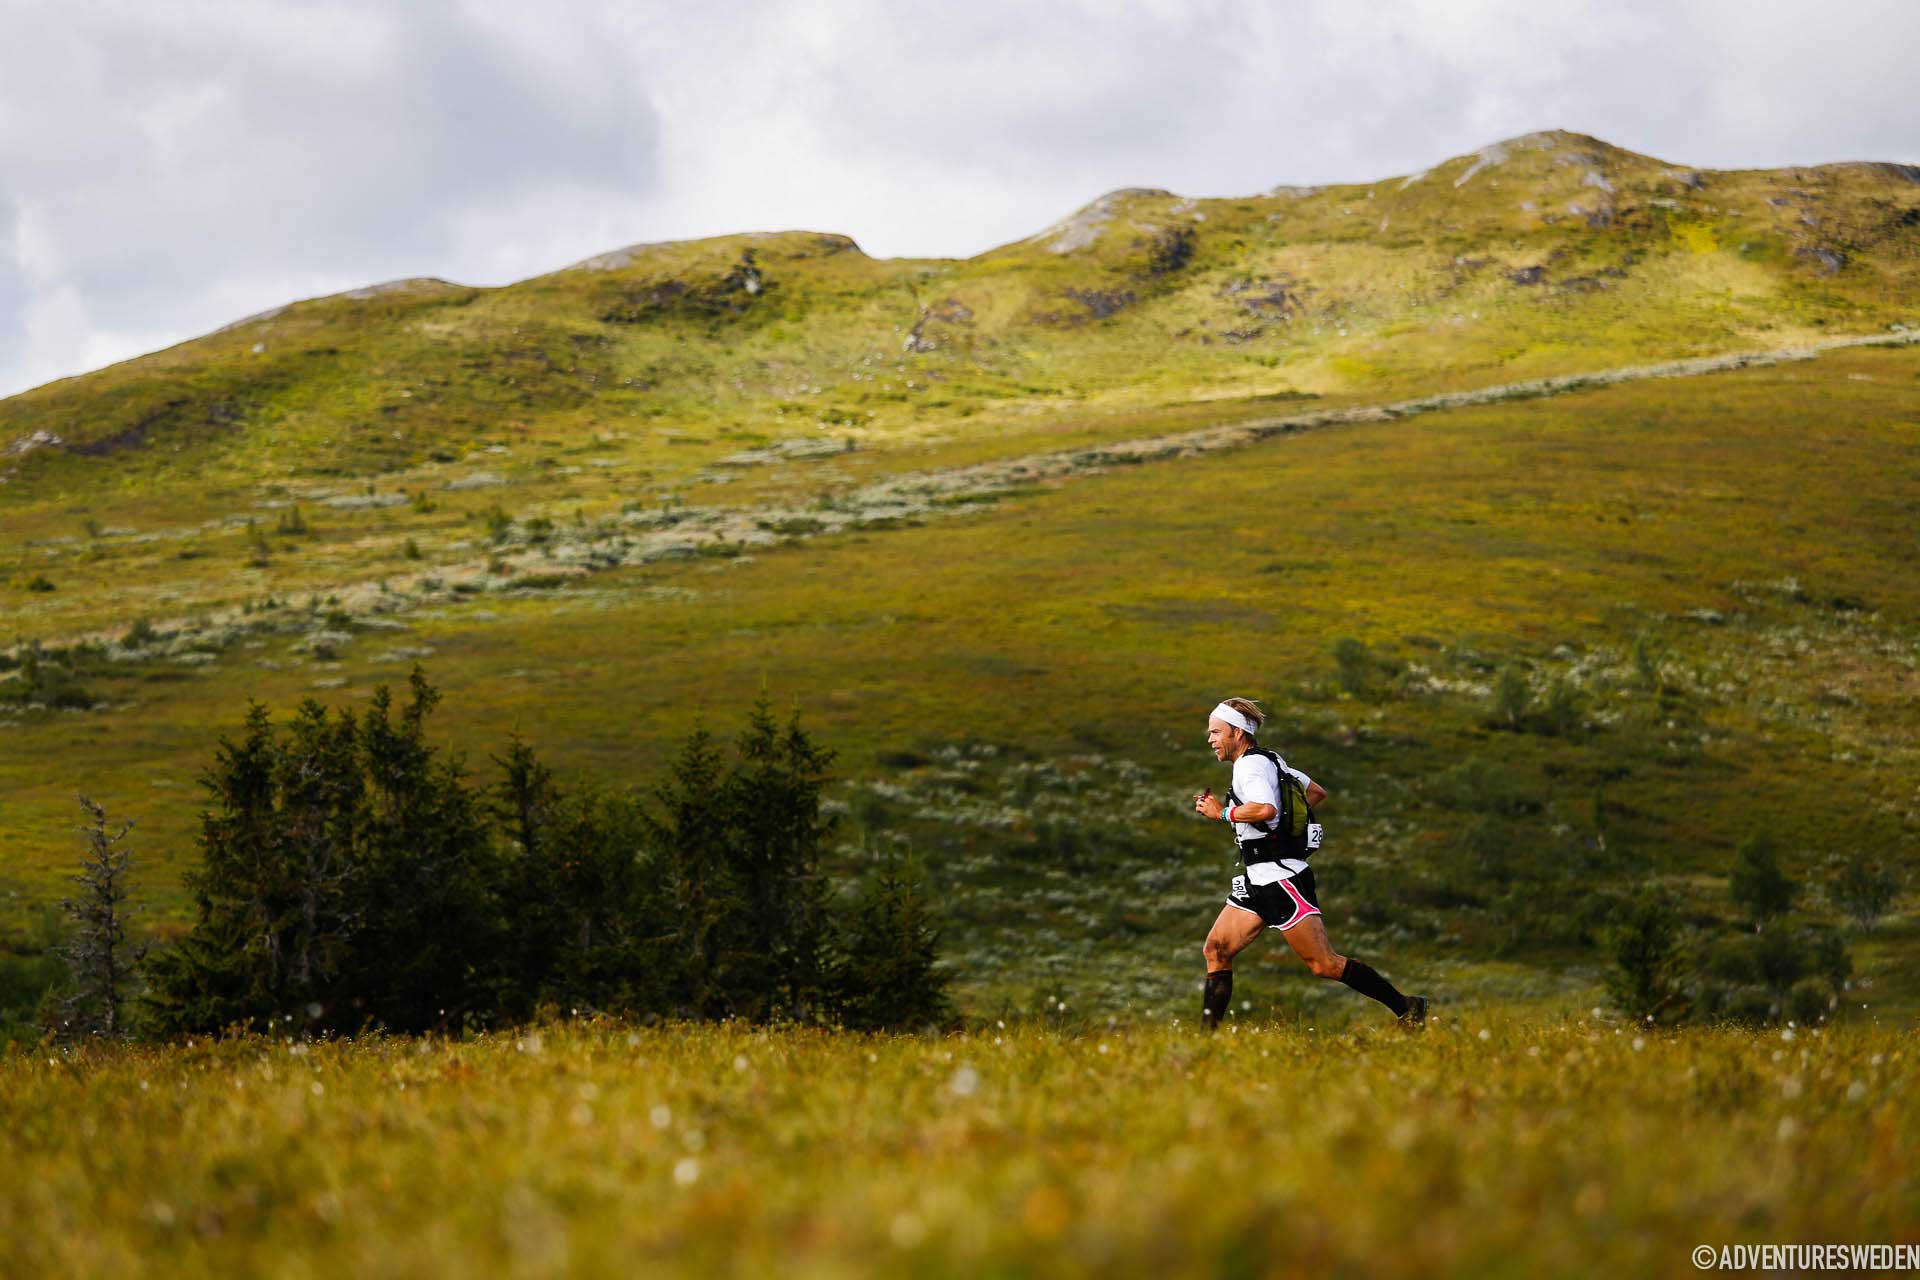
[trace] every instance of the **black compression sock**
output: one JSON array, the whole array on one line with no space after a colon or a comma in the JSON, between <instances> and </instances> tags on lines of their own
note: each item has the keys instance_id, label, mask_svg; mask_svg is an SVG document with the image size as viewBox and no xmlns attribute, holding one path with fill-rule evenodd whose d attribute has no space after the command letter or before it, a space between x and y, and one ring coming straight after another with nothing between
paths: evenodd
<instances>
[{"instance_id":1,"label":"black compression sock","mask_svg":"<svg viewBox=\"0 0 1920 1280\"><path fill-rule=\"evenodd\" d=\"M1206 976L1203 992L1203 1026L1210 1031L1216 1028L1229 1007L1233 981L1233 972L1229 969L1209 972Z\"/></svg>"},{"instance_id":2,"label":"black compression sock","mask_svg":"<svg viewBox=\"0 0 1920 1280\"><path fill-rule=\"evenodd\" d=\"M1350 956L1347 960L1341 981L1352 989L1384 1004L1397 1016L1403 1015L1408 1007L1407 998L1379 973L1363 962Z\"/></svg>"}]
</instances>

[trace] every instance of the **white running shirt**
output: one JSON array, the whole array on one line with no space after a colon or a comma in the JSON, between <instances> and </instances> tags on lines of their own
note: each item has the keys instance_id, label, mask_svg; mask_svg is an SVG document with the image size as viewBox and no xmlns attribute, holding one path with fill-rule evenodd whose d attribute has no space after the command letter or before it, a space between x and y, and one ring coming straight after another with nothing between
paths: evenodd
<instances>
[{"instance_id":1,"label":"white running shirt","mask_svg":"<svg viewBox=\"0 0 1920 1280\"><path fill-rule=\"evenodd\" d=\"M1242 804L1263 803L1279 810L1278 775L1275 764L1262 755L1249 750L1233 764L1231 790L1237 802ZM1261 824L1235 822L1233 826L1236 841L1254 840L1270 833L1268 828ZM1278 768L1283 768L1299 782L1303 789L1312 786L1312 780L1302 772L1289 766L1281 756Z\"/></svg>"}]
</instances>

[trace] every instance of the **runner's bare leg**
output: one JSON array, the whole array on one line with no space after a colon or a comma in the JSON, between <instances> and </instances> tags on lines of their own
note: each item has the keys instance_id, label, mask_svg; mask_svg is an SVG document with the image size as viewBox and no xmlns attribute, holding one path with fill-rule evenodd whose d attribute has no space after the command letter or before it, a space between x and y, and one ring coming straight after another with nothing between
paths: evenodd
<instances>
[{"instance_id":1,"label":"runner's bare leg","mask_svg":"<svg viewBox=\"0 0 1920 1280\"><path fill-rule=\"evenodd\" d=\"M1346 958L1334 951L1319 915L1310 915L1282 933L1292 949L1316 976L1337 980L1345 974Z\"/></svg>"},{"instance_id":2,"label":"runner's bare leg","mask_svg":"<svg viewBox=\"0 0 1920 1280\"><path fill-rule=\"evenodd\" d=\"M1341 955L1333 950L1320 915L1309 916L1283 933L1289 944L1316 976L1342 982L1354 990L1383 1004L1398 1017L1405 1017L1415 1002L1418 1006L1413 1019L1416 1023L1425 1017L1425 998L1417 996L1413 1003L1390 982L1363 961Z\"/></svg>"},{"instance_id":3,"label":"runner's bare leg","mask_svg":"<svg viewBox=\"0 0 1920 1280\"><path fill-rule=\"evenodd\" d=\"M1203 948L1208 970L1203 998L1203 1025L1210 1030L1217 1026L1230 1004L1232 985L1232 960L1267 927L1257 913L1228 904L1223 906L1207 936Z\"/></svg>"}]
</instances>

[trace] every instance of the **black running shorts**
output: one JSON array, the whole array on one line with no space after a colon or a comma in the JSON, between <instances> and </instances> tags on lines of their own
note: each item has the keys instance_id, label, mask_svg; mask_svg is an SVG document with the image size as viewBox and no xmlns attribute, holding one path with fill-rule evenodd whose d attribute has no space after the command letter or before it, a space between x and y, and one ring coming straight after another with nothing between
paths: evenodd
<instances>
[{"instance_id":1,"label":"black running shorts","mask_svg":"<svg viewBox=\"0 0 1920 1280\"><path fill-rule=\"evenodd\" d=\"M1252 863L1239 875L1234 877L1227 901L1229 905L1256 913L1266 925L1286 931L1310 916L1320 915L1311 867L1288 878L1272 879L1273 873L1282 870L1276 863Z\"/></svg>"}]
</instances>

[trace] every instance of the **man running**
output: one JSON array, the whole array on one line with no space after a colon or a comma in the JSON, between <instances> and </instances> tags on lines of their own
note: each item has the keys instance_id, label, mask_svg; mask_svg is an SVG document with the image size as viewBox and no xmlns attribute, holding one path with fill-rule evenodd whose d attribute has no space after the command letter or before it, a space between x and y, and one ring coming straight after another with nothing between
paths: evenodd
<instances>
[{"instance_id":1,"label":"man running","mask_svg":"<svg viewBox=\"0 0 1920 1280\"><path fill-rule=\"evenodd\" d=\"M1205 940L1206 975L1203 998L1203 1025L1211 1032L1230 1008L1233 958L1270 924L1280 930L1294 950L1316 976L1333 979L1387 1006L1406 1026L1424 1026L1427 998L1405 995L1363 961L1334 952L1320 917L1312 872L1306 860L1314 841L1291 840L1282 828L1281 770L1298 782L1310 807L1326 799L1326 790L1255 741L1264 714L1250 699L1228 698L1210 713L1207 740L1217 759L1232 764L1232 782L1224 805L1207 790L1194 797L1194 809L1205 818L1231 823L1245 874L1234 877L1231 893Z\"/></svg>"}]
</instances>

